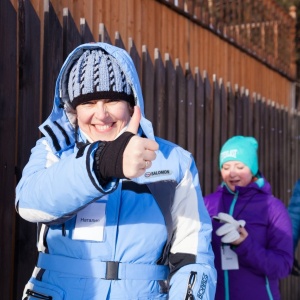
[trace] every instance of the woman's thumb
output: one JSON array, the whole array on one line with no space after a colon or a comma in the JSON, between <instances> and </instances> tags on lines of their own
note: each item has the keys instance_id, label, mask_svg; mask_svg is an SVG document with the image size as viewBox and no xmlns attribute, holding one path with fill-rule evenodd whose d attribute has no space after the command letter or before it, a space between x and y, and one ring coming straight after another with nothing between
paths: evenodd
<instances>
[{"instance_id":1,"label":"woman's thumb","mask_svg":"<svg viewBox=\"0 0 300 300\"><path fill-rule=\"evenodd\" d=\"M137 134L141 118L141 112L139 107L138 106L134 106L134 110L133 114L129 123L126 131L129 132L134 133L132 134Z\"/></svg>"}]
</instances>

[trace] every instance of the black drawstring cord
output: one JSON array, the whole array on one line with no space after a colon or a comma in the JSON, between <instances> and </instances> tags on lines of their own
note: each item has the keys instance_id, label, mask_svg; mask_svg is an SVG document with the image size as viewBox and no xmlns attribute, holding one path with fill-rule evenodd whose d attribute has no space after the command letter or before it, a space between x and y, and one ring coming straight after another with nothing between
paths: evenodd
<instances>
[{"instance_id":1,"label":"black drawstring cord","mask_svg":"<svg viewBox=\"0 0 300 300\"><path fill-rule=\"evenodd\" d=\"M79 129L78 122L76 118L75 129L75 143L76 145L78 141Z\"/></svg>"},{"instance_id":2,"label":"black drawstring cord","mask_svg":"<svg viewBox=\"0 0 300 300\"><path fill-rule=\"evenodd\" d=\"M62 227L62 235L65 236L66 236L65 222L64 224L63 222Z\"/></svg>"}]
</instances>

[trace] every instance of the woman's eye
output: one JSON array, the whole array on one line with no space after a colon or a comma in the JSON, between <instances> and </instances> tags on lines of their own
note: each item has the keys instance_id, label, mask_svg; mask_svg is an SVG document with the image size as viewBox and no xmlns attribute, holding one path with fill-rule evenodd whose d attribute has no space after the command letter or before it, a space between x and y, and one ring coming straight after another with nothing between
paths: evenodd
<instances>
[{"instance_id":1,"label":"woman's eye","mask_svg":"<svg viewBox=\"0 0 300 300\"><path fill-rule=\"evenodd\" d=\"M111 105L117 104L117 103L121 101L119 100L109 99L111 100L108 100L104 103Z\"/></svg>"},{"instance_id":2,"label":"woman's eye","mask_svg":"<svg viewBox=\"0 0 300 300\"><path fill-rule=\"evenodd\" d=\"M88 102L84 102L83 105L91 105L95 104L95 101L86 101Z\"/></svg>"}]
</instances>

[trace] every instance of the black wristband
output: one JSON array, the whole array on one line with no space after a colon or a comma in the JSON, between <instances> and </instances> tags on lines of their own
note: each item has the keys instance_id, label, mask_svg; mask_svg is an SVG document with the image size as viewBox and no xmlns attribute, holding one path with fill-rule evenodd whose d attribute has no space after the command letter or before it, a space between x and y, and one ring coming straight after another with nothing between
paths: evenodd
<instances>
[{"instance_id":1,"label":"black wristband","mask_svg":"<svg viewBox=\"0 0 300 300\"><path fill-rule=\"evenodd\" d=\"M125 132L119 136L116 140L107 142L100 142L99 146L95 154L93 168L98 180L101 185L104 185L113 178L125 178L123 171L123 153L129 141L134 135L133 133L129 132Z\"/></svg>"}]
</instances>

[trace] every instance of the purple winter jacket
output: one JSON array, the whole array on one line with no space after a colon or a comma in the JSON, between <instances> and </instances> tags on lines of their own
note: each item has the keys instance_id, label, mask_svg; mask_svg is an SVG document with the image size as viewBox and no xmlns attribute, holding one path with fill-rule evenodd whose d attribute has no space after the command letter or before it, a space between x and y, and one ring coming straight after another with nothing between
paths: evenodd
<instances>
[{"instance_id":1,"label":"purple winter jacket","mask_svg":"<svg viewBox=\"0 0 300 300\"><path fill-rule=\"evenodd\" d=\"M287 210L282 202L271 194L271 189L270 184L263 178L259 179L263 186L259 187L257 183L253 182L245 187L236 187L236 193L229 191L225 184L218 187L216 192L206 196L204 199L206 206L211 217L215 216L220 212L229 213L231 206L234 206L233 216L236 220L245 220L246 224L245 228L249 234L245 241L238 246L232 249L238 256L239 266L239 270L228 270L228 283L229 297L226 297L225 291L224 272L221 267L221 238L214 233L222 224L212 219L213 229L212 240L212 244L215 255L215 266L218 272L216 296L215 300L251 300L256 299L263 300L267 300L271 299L276 300L280 299L279 283L279 279L285 277L290 273L293 262L293 246L291 222ZM237 199L234 205L233 200L236 195Z\"/></svg>"}]
</instances>

